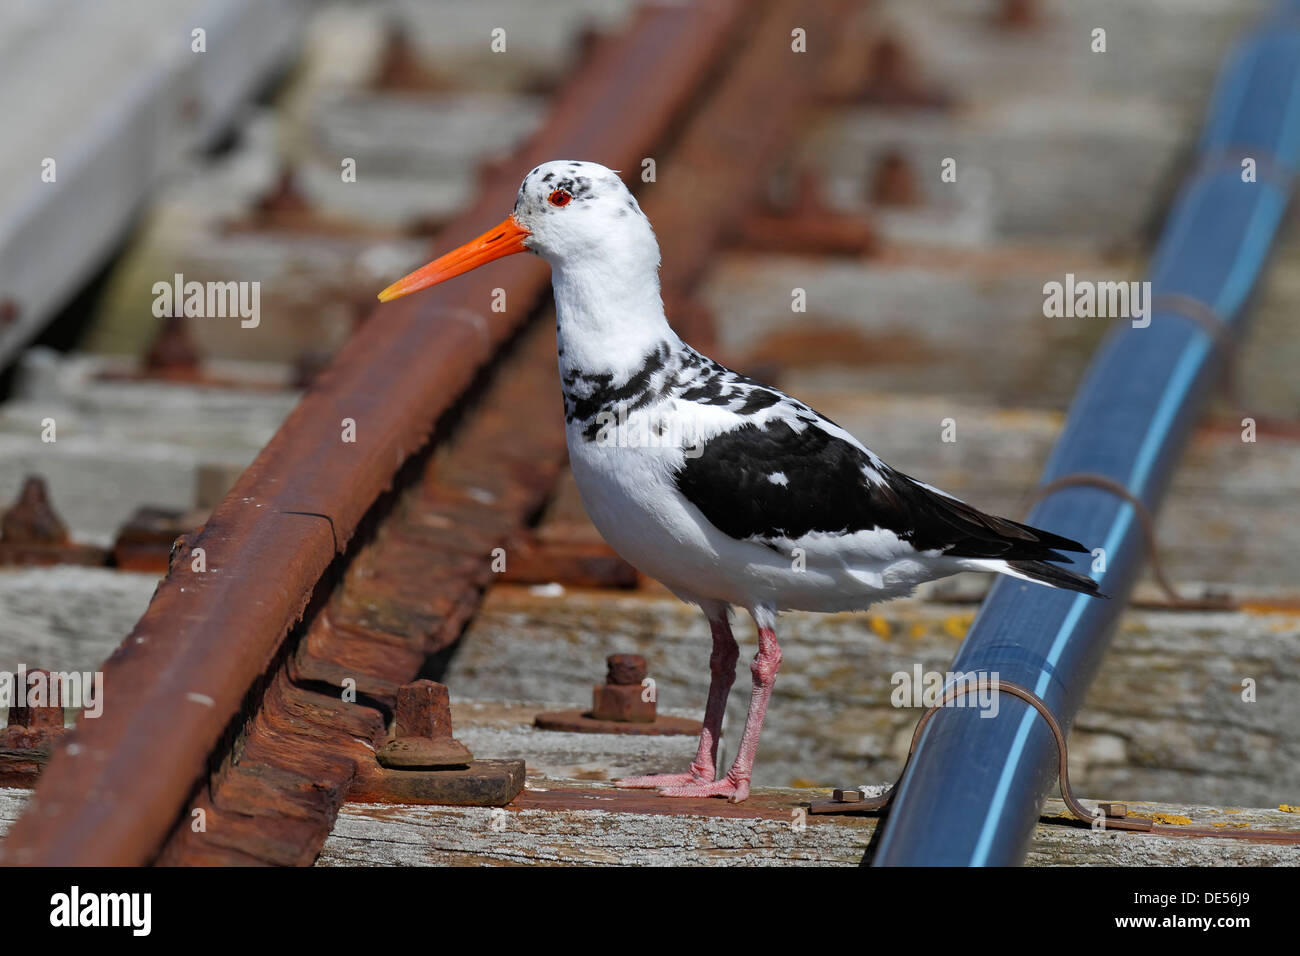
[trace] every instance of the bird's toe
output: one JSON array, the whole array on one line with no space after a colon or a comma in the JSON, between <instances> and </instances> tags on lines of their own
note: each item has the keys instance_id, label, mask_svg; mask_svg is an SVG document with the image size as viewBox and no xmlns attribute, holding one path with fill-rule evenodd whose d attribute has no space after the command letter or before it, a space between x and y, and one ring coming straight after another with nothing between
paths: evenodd
<instances>
[{"instance_id":1,"label":"bird's toe","mask_svg":"<svg viewBox=\"0 0 1300 956\"><path fill-rule=\"evenodd\" d=\"M723 797L734 803L742 802L748 797L749 791L748 781L735 781L727 776L720 780L712 782L705 782L660 788L660 795L668 797Z\"/></svg>"},{"instance_id":2,"label":"bird's toe","mask_svg":"<svg viewBox=\"0 0 1300 956\"><path fill-rule=\"evenodd\" d=\"M711 782L711 777L708 778L690 771L682 773L648 775L623 778L615 781L615 786L622 788L647 789L656 789L673 788Z\"/></svg>"}]
</instances>

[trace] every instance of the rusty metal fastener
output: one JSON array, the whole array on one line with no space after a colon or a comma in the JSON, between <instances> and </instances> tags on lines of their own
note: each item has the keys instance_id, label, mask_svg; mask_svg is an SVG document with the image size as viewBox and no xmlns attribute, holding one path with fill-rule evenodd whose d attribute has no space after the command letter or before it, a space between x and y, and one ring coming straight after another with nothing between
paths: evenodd
<instances>
[{"instance_id":1,"label":"rusty metal fastener","mask_svg":"<svg viewBox=\"0 0 1300 956\"><path fill-rule=\"evenodd\" d=\"M881 35L875 39L867 57L869 65L865 86L858 98L860 102L888 107L929 108L945 108L951 105L951 97L944 91L922 80L917 62L903 41L893 35Z\"/></svg>"},{"instance_id":2,"label":"rusty metal fastener","mask_svg":"<svg viewBox=\"0 0 1300 956\"><path fill-rule=\"evenodd\" d=\"M632 654L614 654L607 657L607 684L620 685L641 685L647 674L647 664L644 656Z\"/></svg>"},{"instance_id":3,"label":"rusty metal fastener","mask_svg":"<svg viewBox=\"0 0 1300 956\"><path fill-rule=\"evenodd\" d=\"M59 682L50 680L50 672L43 670L31 670L26 673L26 685L20 689L30 694L36 684L43 682L47 690L42 704L9 707L8 724L0 733L0 786L32 787L48 762L54 742L66 732Z\"/></svg>"},{"instance_id":4,"label":"rusty metal fastener","mask_svg":"<svg viewBox=\"0 0 1300 956\"><path fill-rule=\"evenodd\" d=\"M523 789L526 771L524 760L476 760L466 746L453 738L447 686L428 680L419 680L399 687L392 737L376 754L376 762L362 761L346 798L358 802L405 803L428 805L481 806L507 806Z\"/></svg>"},{"instance_id":5,"label":"rusty metal fastener","mask_svg":"<svg viewBox=\"0 0 1300 956\"><path fill-rule=\"evenodd\" d=\"M994 17L994 23L998 26L1012 29L1033 27L1041 20L1037 0L1001 0L999 7Z\"/></svg>"},{"instance_id":6,"label":"rusty metal fastener","mask_svg":"<svg viewBox=\"0 0 1300 956\"><path fill-rule=\"evenodd\" d=\"M168 571L179 550L177 542L202 525L207 513L200 511L183 511L145 506L139 508L119 530L113 545L114 564L118 569L164 573Z\"/></svg>"},{"instance_id":7,"label":"rusty metal fastener","mask_svg":"<svg viewBox=\"0 0 1300 956\"><path fill-rule=\"evenodd\" d=\"M28 476L16 501L0 518L0 565L30 565L75 564L87 566L103 565L107 559L106 549L70 542L68 531L52 504L44 480L36 476Z\"/></svg>"},{"instance_id":8,"label":"rusty metal fastener","mask_svg":"<svg viewBox=\"0 0 1300 956\"><path fill-rule=\"evenodd\" d=\"M756 251L792 252L813 255L862 255L873 251L877 245L875 229L865 217L839 213L825 199L821 177L812 169L802 168L787 184L786 194L780 198L768 196L760 208L750 212L741 223L735 239L741 248Z\"/></svg>"},{"instance_id":9,"label":"rusty metal fastener","mask_svg":"<svg viewBox=\"0 0 1300 956\"><path fill-rule=\"evenodd\" d=\"M862 801L863 795L861 791L857 789L835 789L832 796L836 802L845 803L854 803Z\"/></svg>"},{"instance_id":10,"label":"rusty metal fastener","mask_svg":"<svg viewBox=\"0 0 1300 956\"><path fill-rule=\"evenodd\" d=\"M402 686L398 691L394 725L394 737L375 754L381 766L399 769L460 766L468 765L473 759L471 751L452 736L449 695L446 685L427 680L419 680Z\"/></svg>"},{"instance_id":11,"label":"rusty metal fastener","mask_svg":"<svg viewBox=\"0 0 1300 956\"><path fill-rule=\"evenodd\" d=\"M904 155L897 150L889 150L881 158L875 170L871 186L871 198L874 203L885 206L915 206L921 202L921 195L913 168Z\"/></svg>"},{"instance_id":12,"label":"rusty metal fastener","mask_svg":"<svg viewBox=\"0 0 1300 956\"><path fill-rule=\"evenodd\" d=\"M592 715L595 719L644 723L654 723L656 716L656 704L653 699L643 700L642 681L646 678L647 668L645 658L639 655L627 654L614 654L607 658L607 683L594 687Z\"/></svg>"},{"instance_id":13,"label":"rusty metal fastener","mask_svg":"<svg viewBox=\"0 0 1300 956\"><path fill-rule=\"evenodd\" d=\"M534 723L539 729L568 732L649 735L694 735L701 732L701 722L683 718L658 715L655 699L643 700L643 691L648 669L644 656L632 654L615 654L607 657L606 683L593 687L593 703L590 711L571 710L537 714Z\"/></svg>"},{"instance_id":14,"label":"rusty metal fastener","mask_svg":"<svg viewBox=\"0 0 1300 956\"><path fill-rule=\"evenodd\" d=\"M17 499L0 521L0 538L9 543L24 544L64 545L68 543L68 531L52 506L44 479L37 476L28 476Z\"/></svg>"},{"instance_id":15,"label":"rusty metal fastener","mask_svg":"<svg viewBox=\"0 0 1300 956\"><path fill-rule=\"evenodd\" d=\"M1127 808L1126 804L1120 803L1098 803L1097 806L1107 818L1125 818L1127 815Z\"/></svg>"},{"instance_id":16,"label":"rusty metal fastener","mask_svg":"<svg viewBox=\"0 0 1300 956\"><path fill-rule=\"evenodd\" d=\"M184 316L173 313L165 318L145 357L145 370L148 377L184 381L194 379L199 375L200 357Z\"/></svg>"},{"instance_id":17,"label":"rusty metal fastener","mask_svg":"<svg viewBox=\"0 0 1300 956\"><path fill-rule=\"evenodd\" d=\"M61 683L50 680L50 672L42 669L27 670L27 687L21 689L26 693L30 693L33 683L43 683L47 689L43 704L14 706L9 707L7 726L0 734L0 747L11 748L29 748L39 746L64 733L64 712L60 694Z\"/></svg>"}]
</instances>

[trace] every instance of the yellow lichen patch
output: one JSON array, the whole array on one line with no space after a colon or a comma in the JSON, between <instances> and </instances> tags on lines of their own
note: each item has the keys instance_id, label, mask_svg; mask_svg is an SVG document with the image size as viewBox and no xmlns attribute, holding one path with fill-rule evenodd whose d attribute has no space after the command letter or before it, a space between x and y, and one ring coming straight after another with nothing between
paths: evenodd
<instances>
[{"instance_id":1,"label":"yellow lichen patch","mask_svg":"<svg viewBox=\"0 0 1300 956\"><path fill-rule=\"evenodd\" d=\"M1188 817L1174 814L1164 813L1153 813L1152 820L1157 823L1172 825L1190 825L1193 821Z\"/></svg>"},{"instance_id":2,"label":"yellow lichen patch","mask_svg":"<svg viewBox=\"0 0 1300 956\"><path fill-rule=\"evenodd\" d=\"M881 617L876 615L870 615L867 619L868 625L872 631L882 639L887 640L891 638L891 627L888 621Z\"/></svg>"},{"instance_id":3,"label":"yellow lichen patch","mask_svg":"<svg viewBox=\"0 0 1300 956\"><path fill-rule=\"evenodd\" d=\"M791 779L790 787L794 788L805 789L815 788L820 789L826 789L810 779L799 777Z\"/></svg>"},{"instance_id":4,"label":"yellow lichen patch","mask_svg":"<svg viewBox=\"0 0 1300 956\"><path fill-rule=\"evenodd\" d=\"M1278 810L1289 813L1300 813L1300 807L1287 804L1279 804Z\"/></svg>"},{"instance_id":5,"label":"yellow lichen patch","mask_svg":"<svg viewBox=\"0 0 1300 956\"><path fill-rule=\"evenodd\" d=\"M973 614L954 614L944 618L943 629L947 635L956 639L964 638L973 619Z\"/></svg>"},{"instance_id":6,"label":"yellow lichen patch","mask_svg":"<svg viewBox=\"0 0 1300 956\"><path fill-rule=\"evenodd\" d=\"M909 631L909 637L914 640L919 640L924 638L927 633L927 626L922 622L913 623Z\"/></svg>"}]
</instances>

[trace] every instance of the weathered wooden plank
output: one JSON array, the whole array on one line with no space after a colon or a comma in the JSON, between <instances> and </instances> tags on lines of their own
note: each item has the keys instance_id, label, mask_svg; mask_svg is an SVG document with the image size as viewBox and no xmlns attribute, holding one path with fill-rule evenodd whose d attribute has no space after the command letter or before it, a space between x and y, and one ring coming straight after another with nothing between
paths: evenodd
<instances>
[{"instance_id":1,"label":"weathered wooden plank","mask_svg":"<svg viewBox=\"0 0 1300 956\"><path fill-rule=\"evenodd\" d=\"M13 672L20 666L58 671L95 671L118 645L147 606L159 578L155 575L96 568L56 566L37 568L0 569L0 670Z\"/></svg>"},{"instance_id":2,"label":"weathered wooden plank","mask_svg":"<svg viewBox=\"0 0 1300 956\"><path fill-rule=\"evenodd\" d=\"M1300 268L1296 264L1295 252L1297 239L1293 231L1262 279L1256 307L1244 336L1234 353L1232 377L1236 393L1231 403L1225 397L1217 403L1217 411L1227 420L1239 423L1244 414L1262 420L1270 418L1292 423L1292 434L1300 416L1300 375L1295 374L1300 362L1300 338L1297 334L1296 313L1300 297Z\"/></svg>"},{"instance_id":3,"label":"weathered wooden plank","mask_svg":"<svg viewBox=\"0 0 1300 956\"><path fill-rule=\"evenodd\" d=\"M1300 846L1275 845L1228 838L1185 838L1095 830L1062 825L1052 820L1066 815L1063 802L1057 798L1047 800L1040 823L1036 825L1025 862L1028 866L1061 865L1112 866L1295 866L1300 864ZM1176 826L1188 818L1195 825L1239 829L1299 831L1300 819L1293 810L1192 806L1158 803L1130 803L1131 812L1143 815L1160 815L1162 824Z\"/></svg>"},{"instance_id":4,"label":"weathered wooden plank","mask_svg":"<svg viewBox=\"0 0 1300 956\"><path fill-rule=\"evenodd\" d=\"M803 149L807 163L826 172L829 194L838 205L863 207L872 175L886 151L900 151L913 168L924 205L916 210L889 210L878 219L883 236L951 244L1003 236L1034 236L1043 241L1132 245L1165 201L1171 169L1195 134L1219 62L1238 32L1266 6L1263 0L1132 4L1117 0L1043 2L1033 29L998 29L994 22L996 5L980 0L948 0L924 5L899 0L878 5L866 20L864 31L895 42L913 82L942 91L956 109L928 114L871 107L827 113ZM940 181L940 163L947 157L958 161L956 183ZM1106 52L1092 50L1093 29L1106 29Z\"/></svg>"},{"instance_id":5,"label":"weathered wooden plank","mask_svg":"<svg viewBox=\"0 0 1300 956\"><path fill-rule=\"evenodd\" d=\"M808 823L801 829L794 820L624 813L595 810L508 810L494 814L489 808L430 808L345 805L317 861L318 865L650 865L654 866L857 865L876 826L873 820L858 819Z\"/></svg>"},{"instance_id":6,"label":"weathered wooden plank","mask_svg":"<svg viewBox=\"0 0 1300 956\"><path fill-rule=\"evenodd\" d=\"M840 386L904 396L942 394L957 403L1064 409L1109 320L1044 318L1042 284L1074 271L1080 278L1141 278L1135 264L1121 263L1109 268L1094 254L1051 250L1032 252L1010 248L994 253L964 254L931 250L891 252L879 259L814 261L794 256L732 254L722 257L700 293L715 315L720 355L743 369L775 364L783 373L779 383L799 395L813 386ZM992 341L996 341L997 361L972 361L972 356L986 355ZM792 312L795 290L803 290L805 312Z\"/></svg>"},{"instance_id":7,"label":"weathered wooden plank","mask_svg":"<svg viewBox=\"0 0 1300 956\"><path fill-rule=\"evenodd\" d=\"M887 0L877 5L877 22L904 39L926 71L950 86L966 102L1044 95L1073 100L1082 88L1097 96L1141 96L1190 113L1185 119L1199 119L1219 62L1241 29L1271 7L1271 0L1147 0L1139 5L1122 0L1036 0L1034 23L1028 27L999 29L994 21L1003 4L986 0L931 0L923 6L906 0ZM1092 52L1092 29L1107 27L1107 54Z\"/></svg>"},{"instance_id":8,"label":"weathered wooden plank","mask_svg":"<svg viewBox=\"0 0 1300 956\"><path fill-rule=\"evenodd\" d=\"M306 136L293 146L305 194L321 211L358 224L408 228L450 217L474 194L483 157L507 155L518 142L535 132L545 117L546 99L535 96L475 93L447 93L423 96L395 95L390 92L356 91L343 96L319 97L307 122ZM355 159L358 174L355 183L342 183L339 173L339 156Z\"/></svg>"},{"instance_id":9,"label":"weathered wooden plank","mask_svg":"<svg viewBox=\"0 0 1300 956\"><path fill-rule=\"evenodd\" d=\"M64 0L26 0L0 9L0 114L6 118L6 149L0 157L0 298L16 308L15 319L0 328L0 363L14 354L102 263L150 191L186 152L210 140L289 52L304 5L296 0L216 2L212 0L140 0L124 4L87 4ZM191 30L205 29L205 52L193 52ZM54 181L42 180L45 160L54 160Z\"/></svg>"},{"instance_id":10,"label":"weathered wooden plank","mask_svg":"<svg viewBox=\"0 0 1300 956\"><path fill-rule=\"evenodd\" d=\"M321 866L458 865L857 865L870 845L877 817L806 817L800 830L797 815L785 820L778 815L825 793L806 790L762 790L753 795L770 812L765 816L716 817L581 810L510 809L498 814L487 808L441 808L345 804L316 862ZM1229 839L1189 839L1086 829L1053 821L1065 811L1062 802L1050 798L1033 835L1026 865L1234 866L1239 865L1298 865L1300 848ZM1199 824L1292 830L1300 828L1294 812L1142 803L1142 813L1161 813L1173 818L1189 815ZM21 812L31 791L0 788L0 839ZM520 801L537 801L542 792L535 786Z\"/></svg>"},{"instance_id":11,"label":"weathered wooden plank","mask_svg":"<svg viewBox=\"0 0 1300 956\"><path fill-rule=\"evenodd\" d=\"M543 6L512 0L477 0L473 3L428 3L421 0L398 0L393 4L394 24L409 40L416 55L429 72L446 83L471 85L482 90L518 89L553 83L572 63L572 56L577 50L576 36L583 28L613 30L625 23L636 0L552 0ZM494 29L503 31L504 55L492 46Z\"/></svg>"},{"instance_id":12,"label":"weathered wooden plank","mask_svg":"<svg viewBox=\"0 0 1300 956\"><path fill-rule=\"evenodd\" d=\"M1 840L22 812L30 795L31 790L16 788L0 788L0 838Z\"/></svg>"},{"instance_id":13,"label":"weathered wooden plank","mask_svg":"<svg viewBox=\"0 0 1300 956\"><path fill-rule=\"evenodd\" d=\"M646 799L605 788L585 788L593 809L570 797L548 802L548 791L533 787L508 809L415 807L350 804L344 807L317 861L317 865L570 865L753 866L858 865L869 851L877 816L807 816L798 811L811 799L824 799L825 791L778 789L757 790L744 807L669 809L674 802L664 799L665 809L654 812L626 808L631 801ZM1300 846L1273 845L1226 838L1184 838L1093 830L1053 819L1064 811L1059 801L1049 801L1042 822L1036 826L1026 865L1125 865L1182 866L1295 865L1300 862ZM1237 828L1300 830L1296 816L1278 811L1195 807L1196 820ZM1180 820L1185 808L1144 803L1141 810Z\"/></svg>"},{"instance_id":14,"label":"weathered wooden plank","mask_svg":"<svg viewBox=\"0 0 1300 956\"><path fill-rule=\"evenodd\" d=\"M1127 612L1071 737L1071 771L1078 790L1173 801L1269 805L1293 800L1300 785L1300 746L1292 730L1300 720L1300 617L1294 614L1216 613L1140 610ZM974 616L975 607L900 600L854 615L786 614L779 624L784 656L754 773L757 785L853 786L896 779L920 710L893 706L893 675L945 671ZM491 591L444 676L455 698L546 700L548 709L587 704L608 653L639 653L647 657L661 707L697 718L708 687L709 632L700 613L668 596L498 587ZM623 771L638 746L597 740L564 741L551 766L588 779L611 779ZM526 719L489 740L492 756L544 759L530 748L549 746L526 728ZM690 749L658 750L659 742L642 750L657 759L637 762L638 770L678 770ZM742 726L748 697L743 666L726 717L730 736ZM1242 700L1242 680L1254 679L1257 703ZM741 618L736 634L746 648L752 643L751 627Z\"/></svg>"},{"instance_id":15,"label":"weathered wooden plank","mask_svg":"<svg viewBox=\"0 0 1300 956\"><path fill-rule=\"evenodd\" d=\"M0 407L0 507L8 507L28 474L44 475L54 504L75 539L109 545L119 527L142 505L186 510L195 507L198 475L206 465L241 470L253 459L300 397L296 389L272 387L286 383L288 369L268 363L217 363L209 373L249 383L250 389L189 386L157 381L102 378L107 374L135 371L136 362L81 354L61 356L41 348L25 354L12 399Z\"/></svg>"},{"instance_id":16,"label":"weathered wooden plank","mask_svg":"<svg viewBox=\"0 0 1300 956\"><path fill-rule=\"evenodd\" d=\"M1167 194L1165 183L1180 150L1194 134L1194 128L1160 104L1131 98L1073 97L1067 110L1058 96L985 102L977 109L922 118L870 108L842 112L808 148L826 171L830 194L862 197L885 153L898 151L915 171L926 204L944 206L984 203L990 234L1007 238L1037 237L1046 242L1130 246ZM917 240L941 240L943 236L938 220L923 230L914 217L897 216L893 233ZM940 179L944 159L957 161L957 182L947 184Z\"/></svg>"}]
</instances>

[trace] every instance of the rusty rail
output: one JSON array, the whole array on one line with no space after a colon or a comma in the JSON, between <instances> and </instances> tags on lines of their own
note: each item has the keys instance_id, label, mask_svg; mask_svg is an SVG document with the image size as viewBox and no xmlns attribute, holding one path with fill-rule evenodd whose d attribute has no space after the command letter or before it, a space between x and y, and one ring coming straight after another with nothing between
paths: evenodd
<instances>
[{"instance_id":1,"label":"rusty rail","mask_svg":"<svg viewBox=\"0 0 1300 956\"><path fill-rule=\"evenodd\" d=\"M548 286L547 267L537 259L520 257L426 295L386 308L361 328L286 421L190 545L203 550L206 572L191 572L191 561L180 562L162 582L144 616L104 667L107 706L101 719L83 723L55 755L27 810L8 836L0 859L9 864L132 865L151 860L205 771L211 751L307 606L319 581L404 461L424 444L436 423L501 344L528 317ZM645 7L627 31L599 46L559 92L544 128L507 163L486 174L476 203L446 228L453 238L480 232L512 206L520 170L557 157L579 156L630 169L665 137L704 83L742 11L740 0L702 0L689 7ZM486 308L496 287L507 289L508 312L492 313ZM344 419L355 421L356 442L341 441Z\"/></svg>"}]
</instances>

